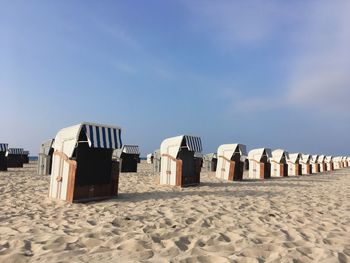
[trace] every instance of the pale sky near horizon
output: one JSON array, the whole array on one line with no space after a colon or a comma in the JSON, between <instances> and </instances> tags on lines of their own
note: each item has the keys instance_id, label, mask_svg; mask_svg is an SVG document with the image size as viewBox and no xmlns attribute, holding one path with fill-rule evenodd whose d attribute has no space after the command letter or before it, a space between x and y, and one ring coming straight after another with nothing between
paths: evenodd
<instances>
[{"instance_id":1,"label":"pale sky near horizon","mask_svg":"<svg viewBox=\"0 0 350 263\"><path fill-rule=\"evenodd\" d=\"M158 148L163 139L182 134L199 135L202 139L204 152L214 152L222 143L244 143L250 149L261 147L314 154L350 155L350 0L287 1L211 1L207 0L149 1L38 1L0 0L0 89L1 107L0 142L7 142L12 147L22 147L31 151L32 156L37 154L41 142L55 136L59 129L85 121L122 126L123 143L140 145L143 156Z\"/></svg>"}]
</instances>

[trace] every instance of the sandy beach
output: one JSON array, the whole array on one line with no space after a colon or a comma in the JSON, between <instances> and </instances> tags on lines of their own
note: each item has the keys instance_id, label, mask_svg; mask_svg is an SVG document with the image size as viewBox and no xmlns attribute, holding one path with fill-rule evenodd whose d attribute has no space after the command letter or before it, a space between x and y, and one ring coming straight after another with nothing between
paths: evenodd
<instances>
[{"instance_id":1,"label":"sandy beach","mask_svg":"<svg viewBox=\"0 0 350 263\"><path fill-rule=\"evenodd\" d=\"M138 174L120 174L119 198L102 202L83 204L68 204L64 202L52 200L47 197L49 186L49 177L36 175L36 162L27 165L22 169L11 169L7 172L0 172L0 262L216 262L350 262L350 168L324 174L259 181L224 182L215 178L214 173L201 173L201 187L181 188L159 186L149 164L141 163Z\"/></svg>"}]
</instances>

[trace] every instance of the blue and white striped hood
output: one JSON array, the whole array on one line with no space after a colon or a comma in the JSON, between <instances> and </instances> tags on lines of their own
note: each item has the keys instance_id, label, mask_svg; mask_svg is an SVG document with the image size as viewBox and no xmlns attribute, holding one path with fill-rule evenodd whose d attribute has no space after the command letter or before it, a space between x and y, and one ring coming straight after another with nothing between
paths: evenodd
<instances>
[{"instance_id":1,"label":"blue and white striped hood","mask_svg":"<svg viewBox=\"0 0 350 263\"><path fill-rule=\"evenodd\" d=\"M90 147L95 148L118 149L122 147L121 132L121 128L114 126L84 122L80 124L63 129L58 132L56 136L52 147L56 150L64 152L69 158L72 157L73 152L78 142L79 135L83 132L85 133Z\"/></svg>"},{"instance_id":2,"label":"blue and white striped hood","mask_svg":"<svg viewBox=\"0 0 350 263\"><path fill-rule=\"evenodd\" d=\"M202 145L201 138L199 137L185 135L184 138L186 140L186 144L189 150L192 151L199 153L203 152L202 151Z\"/></svg>"},{"instance_id":3,"label":"blue and white striped hood","mask_svg":"<svg viewBox=\"0 0 350 263\"><path fill-rule=\"evenodd\" d=\"M18 155L22 155L23 153L23 148L9 148L8 150L8 154Z\"/></svg>"},{"instance_id":4,"label":"blue and white striped hood","mask_svg":"<svg viewBox=\"0 0 350 263\"><path fill-rule=\"evenodd\" d=\"M0 152L7 152L8 150L8 144L6 143L0 143Z\"/></svg>"},{"instance_id":5,"label":"blue and white striped hood","mask_svg":"<svg viewBox=\"0 0 350 263\"><path fill-rule=\"evenodd\" d=\"M180 135L182 136L178 136L165 139L161 144L160 151L161 155L165 154L169 154L175 158L177 158L178 152L179 152L182 145L185 144L188 150L193 152L200 153L202 152L202 144L201 139L200 137L185 135Z\"/></svg>"},{"instance_id":6,"label":"blue and white striped hood","mask_svg":"<svg viewBox=\"0 0 350 263\"><path fill-rule=\"evenodd\" d=\"M122 149L122 152L128 154L140 154L139 147L136 145L124 145Z\"/></svg>"}]
</instances>

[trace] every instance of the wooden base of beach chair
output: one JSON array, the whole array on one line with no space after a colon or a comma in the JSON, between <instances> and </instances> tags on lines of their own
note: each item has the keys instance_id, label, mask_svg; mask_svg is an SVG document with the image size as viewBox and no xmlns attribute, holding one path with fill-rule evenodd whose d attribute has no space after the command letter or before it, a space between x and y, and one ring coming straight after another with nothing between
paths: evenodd
<instances>
[{"instance_id":1,"label":"wooden base of beach chair","mask_svg":"<svg viewBox=\"0 0 350 263\"><path fill-rule=\"evenodd\" d=\"M60 170L51 176L55 176L51 180L55 180L50 191L50 196L58 199L65 200L70 203L77 202L86 202L116 197L118 194L118 189L120 165L117 160L112 160L109 168L101 165L105 164L102 162L91 171L86 167L86 163L92 160L83 160L86 162L80 163L82 160L78 161L69 159L64 153L55 150L54 155L55 161L62 166ZM101 174L105 175L104 180L101 180ZM99 177L99 171L102 171ZM110 177L106 172L107 169Z\"/></svg>"},{"instance_id":2,"label":"wooden base of beach chair","mask_svg":"<svg viewBox=\"0 0 350 263\"><path fill-rule=\"evenodd\" d=\"M7 159L7 167L10 168L22 168L23 166L23 161L21 156L11 156L9 155Z\"/></svg>"},{"instance_id":3,"label":"wooden base of beach chair","mask_svg":"<svg viewBox=\"0 0 350 263\"><path fill-rule=\"evenodd\" d=\"M295 175L298 176L302 175L302 165L298 164L295 164Z\"/></svg>"},{"instance_id":4,"label":"wooden base of beach chair","mask_svg":"<svg viewBox=\"0 0 350 263\"><path fill-rule=\"evenodd\" d=\"M176 159L176 186L184 187L188 186L192 186L200 184L200 174L202 165L202 161L199 159L194 159L192 164L189 165L193 165L193 173L186 173L182 170L184 169L183 165L183 161L179 159Z\"/></svg>"},{"instance_id":5,"label":"wooden base of beach chair","mask_svg":"<svg viewBox=\"0 0 350 263\"><path fill-rule=\"evenodd\" d=\"M312 167L309 163L306 167L306 173L308 174L312 174Z\"/></svg>"},{"instance_id":6,"label":"wooden base of beach chair","mask_svg":"<svg viewBox=\"0 0 350 263\"><path fill-rule=\"evenodd\" d=\"M244 163L239 161L230 161L229 175L228 178L229 181L239 181L243 179L243 173Z\"/></svg>"},{"instance_id":7,"label":"wooden base of beach chair","mask_svg":"<svg viewBox=\"0 0 350 263\"><path fill-rule=\"evenodd\" d=\"M0 156L0 171L7 171L8 164L7 161L7 157L5 156L6 155L1 153Z\"/></svg>"},{"instance_id":8,"label":"wooden base of beach chair","mask_svg":"<svg viewBox=\"0 0 350 263\"><path fill-rule=\"evenodd\" d=\"M107 199L118 196L119 172L119 161L113 161L112 164L111 175L111 179L110 183L106 184L99 184L79 186L75 185L76 167L76 161L70 161L72 162L69 167L69 171L67 195L67 201L72 203L73 202L87 202L99 200Z\"/></svg>"},{"instance_id":9,"label":"wooden base of beach chair","mask_svg":"<svg viewBox=\"0 0 350 263\"><path fill-rule=\"evenodd\" d=\"M319 164L317 164L315 165L315 169L314 173L319 173L320 172L320 168Z\"/></svg>"},{"instance_id":10,"label":"wooden base of beach chair","mask_svg":"<svg viewBox=\"0 0 350 263\"><path fill-rule=\"evenodd\" d=\"M282 164L284 163L280 164L280 177L288 177L288 165L286 164Z\"/></svg>"},{"instance_id":11,"label":"wooden base of beach chair","mask_svg":"<svg viewBox=\"0 0 350 263\"><path fill-rule=\"evenodd\" d=\"M260 163L260 179L266 179L271 177L271 165L268 163Z\"/></svg>"}]
</instances>

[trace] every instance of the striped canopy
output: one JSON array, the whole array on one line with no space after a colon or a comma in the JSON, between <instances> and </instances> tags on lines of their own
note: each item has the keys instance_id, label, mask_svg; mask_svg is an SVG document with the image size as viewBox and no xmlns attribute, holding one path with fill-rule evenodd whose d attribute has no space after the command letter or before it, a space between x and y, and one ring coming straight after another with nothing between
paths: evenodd
<instances>
[{"instance_id":1,"label":"striped canopy","mask_svg":"<svg viewBox=\"0 0 350 263\"><path fill-rule=\"evenodd\" d=\"M66 154L69 158L72 157L74 150L79 142L82 134L85 134L86 136L89 147L94 148L119 149L122 147L121 132L121 128L114 126L84 122L79 124L59 130L55 138L54 142L52 146L55 150L60 151Z\"/></svg>"},{"instance_id":2,"label":"striped canopy","mask_svg":"<svg viewBox=\"0 0 350 263\"><path fill-rule=\"evenodd\" d=\"M202 150L202 143L200 137L185 135L181 135L179 136L171 137L166 139L162 141L160 148L160 153L162 157L165 154L172 156L173 158L177 158L178 154L182 147L186 147L189 151L192 151L196 153L200 153Z\"/></svg>"},{"instance_id":3,"label":"striped canopy","mask_svg":"<svg viewBox=\"0 0 350 263\"><path fill-rule=\"evenodd\" d=\"M0 152L6 152L8 149L8 144L6 143L0 143Z\"/></svg>"},{"instance_id":4,"label":"striped canopy","mask_svg":"<svg viewBox=\"0 0 350 263\"><path fill-rule=\"evenodd\" d=\"M9 148L8 150L8 154L21 155L23 154L23 148Z\"/></svg>"},{"instance_id":5,"label":"striped canopy","mask_svg":"<svg viewBox=\"0 0 350 263\"><path fill-rule=\"evenodd\" d=\"M202 152L202 145L201 138L199 137L197 137L185 135L184 137L187 146L190 151L198 152L198 153Z\"/></svg>"},{"instance_id":6,"label":"striped canopy","mask_svg":"<svg viewBox=\"0 0 350 263\"><path fill-rule=\"evenodd\" d=\"M135 145L124 145L123 148L122 152L128 154L140 154L139 147Z\"/></svg>"},{"instance_id":7,"label":"striped canopy","mask_svg":"<svg viewBox=\"0 0 350 263\"><path fill-rule=\"evenodd\" d=\"M84 124L82 130L83 131L85 132L88 139L90 143L90 147L95 148L105 148L116 149L121 148L122 144L121 137L121 129L96 125L88 124Z\"/></svg>"}]
</instances>

